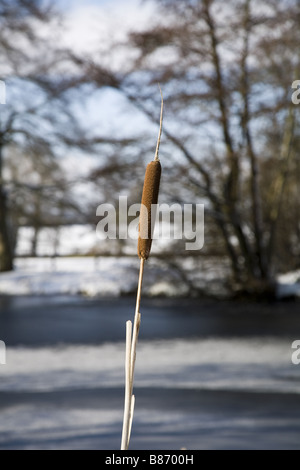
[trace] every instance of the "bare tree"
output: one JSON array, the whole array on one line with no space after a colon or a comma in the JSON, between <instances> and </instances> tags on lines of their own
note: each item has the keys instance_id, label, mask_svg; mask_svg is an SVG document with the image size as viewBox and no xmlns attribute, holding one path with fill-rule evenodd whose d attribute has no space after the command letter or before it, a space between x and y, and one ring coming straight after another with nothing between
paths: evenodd
<instances>
[{"instance_id":1,"label":"bare tree","mask_svg":"<svg viewBox=\"0 0 300 470\"><path fill-rule=\"evenodd\" d=\"M10 271L13 266L14 246L16 230L12 231L12 224L31 223L38 232L40 226L58 217L59 207L61 214L66 215L66 208L74 209L75 203L67 197L65 179L56 160L58 153L57 148L60 141L60 152L70 146L77 146L83 138L83 133L70 110L72 94L86 80L79 68L73 61L69 52L59 48L60 19L53 7L53 3L40 0L0 0L0 61L2 73L1 79L5 82L7 93L7 103L0 106L0 271Z\"/></svg>"},{"instance_id":2,"label":"bare tree","mask_svg":"<svg viewBox=\"0 0 300 470\"><path fill-rule=\"evenodd\" d=\"M291 105L291 85L300 68L298 51L300 46L299 27L300 9L297 1L269 0L263 3L256 0L230 0L225 3L220 0L157 0L157 15L148 31L132 32L126 47L134 50L126 69L112 70L108 65L105 70L100 57L84 64L96 84L103 86L103 77L110 77L108 84L127 97L128 101L152 120L156 122L159 96L156 87L157 81L163 86L166 108L164 153L168 156L168 181L164 188L180 201L205 202L208 227L207 249L217 246L230 261L232 273L231 286L233 290L241 288L253 293L273 293L277 271L283 267L279 232L286 215L282 209L288 193L295 211L299 210L299 197L293 193L290 175L294 165L293 160L298 143L297 132L298 111ZM292 266L292 243L285 265ZM273 180L269 178L267 167L272 167ZM148 138L143 136L143 146Z\"/></svg>"}]
</instances>

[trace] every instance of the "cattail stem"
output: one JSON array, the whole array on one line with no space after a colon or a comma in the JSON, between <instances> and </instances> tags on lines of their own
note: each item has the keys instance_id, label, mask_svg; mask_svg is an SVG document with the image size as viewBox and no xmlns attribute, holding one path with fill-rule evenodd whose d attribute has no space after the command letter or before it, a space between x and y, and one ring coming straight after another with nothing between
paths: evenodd
<instances>
[{"instance_id":1,"label":"cattail stem","mask_svg":"<svg viewBox=\"0 0 300 470\"><path fill-rule=\"evenodd\" d=\"M161 96L161 103L160 122L159 132L154 160L154 161L158 161L159 159L159 150L161 139L163 123L163 114L164 104L162 91L160 85L158 85L159 87L160 92Z\"/></svg>"},{"instance_id":2,"label":"cattail stem","mask_svg":"<svg viewBox=\"0 0 300 470\"><path fill-rule=\"evenodd\" d=\"M130 438L133 416L135 398L133 394L134 373L135 367L137 343L141 320L140 307L145 259L141 259L140 268L138 288L137 293L135 317L134 321L133 332L132 331L132 324L129 320L126 325L126 349L125 372L125 399L124 414L121 450L128 450Z\"/></svg>"},{"instance_id":3,"label":"cattail stem","mask_svg":"<svg viewBox=\"0 0 300 470\"><path fill-rule=\"evenodd\" d=\"M122 437L121 450L125 450L128 448L129 438L129 431L128 420L130 419L131 409L131 403L132 399L131 394L131 382L132 384L131 377L132 379L131 370L131 354L132 322L128 321L126 324L126 347L125 370L125 394L124 413L123 428Z\"/></svg>"},{"instance_id":4,"label":"cattail stem","mask_svg":"<svg viewBox=\"0 0 300 470\"><path fill-rule=\"evenodd\" d=\"M134 374L134 373L136 357L136 349L138 337L139 330L141 321L140 306L141 302L142 286L144 270L145 260L141 258L140 265L139 280L137 293L136 306L135 317L134 322L132 342L131 357L131 362L132 378Z\"/></svg>"},{"instance_id":5,"label":"cattail stem","mask_svg":"<svg viewBox=\"0 0 300 470\"><path fill-rule=\"evenodd\" d=\"M125 397L124 414L121 450L128 450L130 439L132 424L135 402L135 398L133 394L134 373L135 369L137 343L141 321L140 306L141 302L142 286L145 262L148 258L150 254L152 242L152 207L157 205L161 172L161 166L159 160L159 148L162 134L163 112L163 96L160 88L161 98L160 126L154 161L147 166L144 185L141 208L138 247L138 253L140 260L140 266L134 323L132 331L132 324L129 320L126 325L126 344L125 377Z\"/></svg>"}]
</instances>

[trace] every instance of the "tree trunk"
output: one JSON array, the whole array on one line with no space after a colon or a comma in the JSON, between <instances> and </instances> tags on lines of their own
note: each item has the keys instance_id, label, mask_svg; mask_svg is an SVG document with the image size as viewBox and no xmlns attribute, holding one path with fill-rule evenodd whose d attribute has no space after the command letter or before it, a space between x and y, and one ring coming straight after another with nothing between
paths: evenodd
<instances>
[{"instance_id":1,"label":"tree trunk","mask_svg":"<svg viewBox=\"0 0 300 470\"><path fill-rule=\"evenodd\" d=\"M40 231L40 227L36 226L34 227L33 228L33 236L31 242L31 257L36 257L37 255L38 238L39 236Z\"/></svg>"},{"instance_id":2,"label":"tree trunk","mask_svg":"<svg viewBox=\"0 0 300 470\"><path fill-rule=\"evenodd\" d=\"M2 187L0 185L0 272L5 272L13 270L13 257L11 240L10 240L8 227L7 220L7 212L6 197Z\"/></svg>"},{"instance_id":3,"label":"tree trunk","mask_svg":"<svg viewBox=\"0 0 300 470\"><path fill-rule=\"evenodd\" d=\"M294 138L295 122L294 108L291 106L286 119L286 123L280 155L280 162L282 162L282 168L277 179L274 183L273 194L273 198L274 204L271 213L270 236L268 250L268 257L270 265L273 267L273 263L275 255L276 241L277 227L279 222L282 209L283 198L287 183L287 179L290 171L290 163L294 155L293 156L292 146Z\"/></svg>"},{"instance_id":4,"label":"tree trunk","mask_svg":"<svg viewBox=\"0 0 300 470\"><path fill-rule=\"evenodd\" d=\"M7 208L6 197L2 182L2 171L3 155L2 151L3 147L0 143L0 272L5 272L13 270L13 259L12 240L10 240L7 219Z\"/></svg>"},{"instance_id":5,"label":"tree trunk","mask_svg":"<svg viewBox=\"0 0 300 470\"><path fill-rule=\"evenodd\" d=\"M267 259L266 252L263 241L263 218L262 201L260 193L259 176L259 170L258 159L254 149L250 128L250 121L249 98L250 90L248 66L247 63L249 55L249 45L251 29L251 0L247 0L244 7L245 8L244 27L245 34L244 43L244 48L241 60L241 91L244 107L241 124L244 136L251 169L251 192L253 221L257 258L256 264L259 271L256 275L257 278L267 282L270 278L270 274Z\"/></svg>"},{"instance_id":6,"label":"tree trunk","mask_svg":"<svg viewBox=\"0 0 300 470\"><path fill-rule=\"evenodd\" d=\"M245 282L247 283L249 279L256 279L256 268L251 247L243 230L241 217L238 206L240 198L239 190L240 176L240 165L239 156L235 150L233 140L230 131L230 115L226 101L226 90L223 79L221 60L218 51L218 43L214 21L211 14L211 0L205 0L204 5L204 16L208 27L211 45L211 53L212 61L215 73L215 90L221 117L220 122L222 128L224 143L226 147L228 162L229 174L224 186L224 197L225 205L223 212L228 219L234 231L238 241L242 255L245 261L246 277Z\"/></svg>"}]
</instances>

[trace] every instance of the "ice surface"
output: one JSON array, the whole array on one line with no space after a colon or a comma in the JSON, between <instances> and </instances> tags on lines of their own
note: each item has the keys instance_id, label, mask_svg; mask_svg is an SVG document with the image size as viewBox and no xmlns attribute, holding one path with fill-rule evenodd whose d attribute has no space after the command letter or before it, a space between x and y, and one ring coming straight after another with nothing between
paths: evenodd
<instances>
[{"instance_id":1,"label":"ice surface","mask_svg":"<svg viewBox=\"0 0 300 470\"><path fill-rule=\"evenodd\" d=\"M136 387L190 388L194 389L268 391L300 393L300 369L292 365L291 359L292 351L290 341L268 338L242 340L238 339L175 340L140 342L136 368ZM7 348L7 365L0 368L0 391L40 391L93 388L102 387L122 387L124 383L124 343L109 343L98 346L67 346L48 348Z\"/></svg>"},{"instance_id":2,"label":"ice surface","mask_svg":"<svg viewBox=\"0 0 300 470\"><path fill-rule=\"evenodd\" d=\"M299 448L299 416L300 368L291 365L291 347L288 341L273 338L231 339L210 339L201 340L139 341L135 382L136 408L130 449L178 449L185 447L189 449L254 448ZM108 343L97 346L68 346L37 348L7 348L7 366L0 366L0 394L1 400L0 449L119 449L122 425L124 386L124 343Z\"/></svg>"}]
</instances>

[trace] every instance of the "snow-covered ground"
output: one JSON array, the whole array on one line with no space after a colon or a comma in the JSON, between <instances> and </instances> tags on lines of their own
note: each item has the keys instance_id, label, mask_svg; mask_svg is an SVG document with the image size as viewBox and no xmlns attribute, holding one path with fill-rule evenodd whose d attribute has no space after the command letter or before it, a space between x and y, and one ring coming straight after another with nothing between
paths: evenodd
<instances>
[{"instance_id":1,"label":"snow-covered ground","mask_svg":"<svg viewBox=\"0 0 300 470\"><path fill-rule=\"evenodd\" d=\"M13 272L0 275L0 294L9 295L53 295L80 294L92 297L97 295L102 296L117 296L132 292L136 283L136 273L137 267L134 266L133 260L125 258L117 260L116 258L104 258L98 259L90 257L88 258L81 258L59 258L55 259L47 258L41 258L37 259L31 258L17 259L15 263L15 271Z\"/></svg>"},{"instance_id":2,"label":"snow-covered ground","mask_svg":"<svg viewBox=\"0 0 300 470\"><path fill-rule=\"evenodd\" d=\"M128 257L119 258L115 257L63 257L59 258L16 258L14 272L0 274L0 295L73 295L78 294L90 297L103 297L108 296L117 297L135 292L137 285L139 262L137 257L132 258ZM182 284L171 272L151 266L151 261L149 261L149 267L145 284L145 292L151 295L182 296L188 292L187 286Z\"/></svg>"},{"instance_id":3,"label":"snow-covered ground","mask_svg":"<svg viewBox=\"0 0 300 470\"><path fill-rule=\"evenodd\" d=\"M282 275L278 277L278 285L277 292L278 298L281 298L292 297L292 296L300 298L300 270Z\"/></svg>"},{"instance_id":4,"label":"snow-covered ground","mask_svg":"<svg viewBox=\"0 0 300 470\"><path fill-rule=\"evenodd\" d=\"M77 294L92 297L118 296L130 294L135 292L137 284L139 261L137 257L50 257L46 258L16 258L14 272L0 274L0 295L73 295ZM144 286L144 293L153 296L161 295L178 297L188 295L189 287L182 279L179 274L169 268L150 259L148 263ZM201 270L198 263L195 264L192 257L187 257L183 262L195 285L203 291L218 294L222 293L222 280L224 276L224 266L216 264L208 266L211 262L205 259L201 261ZM300 270L278 277L278 299L292 296L300 297Z\"/></svg>"},{"instance_id":5,"label":"snow-covered ground","mask_svg":"<svg viewBox=\"0 0 300 470\"><path fill-rule=\"evenodd\" d=\"M112 240L101 241L100 246L93 227L88 225L73 225L69 227L62 227L58 229L45 228L40 231L38 239L37 253L41 258L27 258L31 251L33 228L21 228L18 239L17 252L18 257L15 262L15 272L6 274L0 274L0 295L43 295L80 294L90 297L116 296L133 293L136 287L139 263L137 257L124 257L86 256L87 253L97 253L100 247L104 252L113 250ZM229 268L223 261L188 256L180 261L188 278L192 280L195 287L201 291L220 296L226 295L223 281L227 276ZM145 280L144 291L151 296L163 295L179 297L189 294L189 287L179 274L156 262L151 258L148 263L147 275ZM279 299L293 296L300 297L300 271L295 271L278 277L278 287L277 294ZM136 255L136 241L127 239L124 254L131 255ZM153 253L162 248L166 241L157 239L153 249Z\"/></svg>"}]
</instances>

